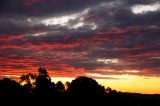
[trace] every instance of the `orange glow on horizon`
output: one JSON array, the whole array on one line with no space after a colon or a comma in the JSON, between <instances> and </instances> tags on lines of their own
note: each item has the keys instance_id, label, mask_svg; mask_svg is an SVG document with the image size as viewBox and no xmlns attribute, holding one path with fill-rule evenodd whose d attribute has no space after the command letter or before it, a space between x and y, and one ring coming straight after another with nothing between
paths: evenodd
<instances>
[{"instance_id":1,"label":"orange glow on horizon","mask_svg":"<svg viewBox=\"0 0 160 106\"><path fill-rule=\"evenodd\" d=\"M97 79L97 83L98 82L106 87L108 86L118 91L127 92L137 93L150 94L160 94L160 85L158 83L160 82L160 78L156 77L146 77L138 76L128 75L127 74L128 78L127 77L122 79L116 79L118 80L112 79Z\"/></svg>"},{"instance_id":2,"label":"orange glow on horizon","mask_svg":"<svg viewBox=\"0 0 160 106\"><path fill-rule=\"evenodd\" d=\"M116 79L105 79L105 77L102 77L104 79L92 78L94 79L100 84L103 86L105 86L105 88L109 87L118 91L125 92L139 93L148 94L160 94L160 85L158 83L160 82L160 78L158 77L150 77L134 75L129 75L125 74L127 75L107 75L106 77L109 76L107 77L114 78L118 78ZM52 75L50 75L51 77L51 81L55 83L58 83L56 82L61 81L64 85L67 81L70 82L76 78L72 77L56 77ZM11 74L13 75L4 75L4 77L13 79L17 81L19 81L19 77L20 77L19 75L15 75ZM20 85L24 85L26 83L24 82ZM13 78L12 78L13 76L17 76ZM92 77L94 77L93 75Z\"/></svg>"},{"instance_id":3,"label":"orange glow on horizon","mask_svg":"<svg viewBox=\"0 0 160 106\"><path fill-rule=\"evenodd\" d=\"M147 77L132 75L117 75L117 78L120 78L118 79L95 79L97 82L103 86L105 86L105 88L110 87L113 89L118 90L116 91L127 92L137 93L150 94L160 94L160 85L157 84L160 82L160 78L156 77ZM70 82L75 79L74 78L60 77L53 77L51 78L53 82L62 81L64 83L68 81ZM113 76L112 74L111 76Z\"/></svg>"}]
</instances>

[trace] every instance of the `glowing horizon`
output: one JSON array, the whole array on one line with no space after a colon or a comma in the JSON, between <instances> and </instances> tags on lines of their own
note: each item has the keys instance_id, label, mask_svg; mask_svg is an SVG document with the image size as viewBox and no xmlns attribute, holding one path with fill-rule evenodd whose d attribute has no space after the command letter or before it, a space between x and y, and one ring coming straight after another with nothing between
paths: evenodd
<instances>
[{"instance_id":1,"label":"glowing horizon","mask_svg":"<svg viewBox=\"0 0 160 106\"><path fill-rule=\"evenodd\" d=\"M150 94L160 94L160 86L156 83L159 83L160 82L160 78L158 77L150 77L135 75L129 75L125 74L127 75L107 75L106 77L109 77L105 79L105 77L100 78L95 78L91 76L85 76L87 77L95 79L98 83L106 88L109 87L113 89L114 90L120 91L123 92L135 93ZM58 83L56 82L61 81L64 85L67 82L71 82L77 77L55 77L51 75L50 78L51 76L51 81L55 83ZM10 78L14 80L18 81L20 76L14 75L3 75L3 78ZM0 76L1 78L2 76L2 75Z\"/></svg>"},{"instance_id":2,"label":"glowing horizon","mask_svg":"<svg viewBox=\"0 0 160 106\"><path fill-rule=\"evenodd\" d=\"M160 94L160 86L156 84L160 82L160 78L156 77L148 77L132 76L126 75L130 79L125 78L119 79L95 79L97 82L103 86L105 86L105 88L109 87L115 90L123 92L137 93L148 94ZM60 77L53 77L51 78L53 82L63 81L62 82L64 83L68 81L70 82L75 79L74 78Z\"/></svg>"}]
</instances>

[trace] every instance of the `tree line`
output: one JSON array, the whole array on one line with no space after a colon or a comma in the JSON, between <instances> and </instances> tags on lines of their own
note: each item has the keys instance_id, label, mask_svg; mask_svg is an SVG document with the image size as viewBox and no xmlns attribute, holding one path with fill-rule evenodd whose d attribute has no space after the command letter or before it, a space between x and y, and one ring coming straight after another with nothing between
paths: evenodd
<instances>
[{"instance_id":1,"label":"tree line","mask_svg":"<svg viewBox=\"0 0 160 106\"><path fill-rule=\"evenodd\" d=\"M50 77L48 74L47 70L44 68L39 68L38 71L38 76L37 74L29 73L21 76L18 82L10 79L9 78L5 78L2 80L0 80L0 96L85 96L104 96L108 93L117 93L117 91L110 88L105 89L105 87L101 85L95 80L94 79L83 76L78 77L71 82L67 82L64 84L60 81L59 81L56 83L52 82Z\"/></svg>"},{"instance_id":2,"label":"tree line","mask_svg":"<svg viewBox=\"0 0 160 106\"><path fill-rule=\"evenodd\" d=\"M18 82L14 80L8 79L10 78L5 78L1 80L0 81L0 97L73 97L94 98L101 97L108 101L107 102L115 101L112 103L124 104L132 106L142 106L151 102L156 102L160 100L160 96L157 97L159 98L154 98L149 96L149 98L143 95L143 96L139 94L138 95L127 93L118 92L115 90L113 90L109 87L106 88L98 83L97 81L92 78L84 77L86 76L81 76L76 78L70 82L66 82L64 85L61 81L59 81L56 83L52 82L50 77L48 74L47 70L44 68L39 68L38 71L38 76L37 74L29 73L21 76ZM125 104L129 102L129 104Z\"/></svg>"}]
</instances>

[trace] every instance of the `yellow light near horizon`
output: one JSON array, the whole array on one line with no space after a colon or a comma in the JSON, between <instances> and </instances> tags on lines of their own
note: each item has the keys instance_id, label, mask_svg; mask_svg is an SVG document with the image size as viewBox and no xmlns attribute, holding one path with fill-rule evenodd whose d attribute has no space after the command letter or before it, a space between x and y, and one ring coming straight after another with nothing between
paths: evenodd
<instances>
[{"instance_id":1,"label":"yellow light near horizon","mask_svg":"<svg viewBox=\"0 0 160 106\"><path fill-rule=\"evenodd\" d=\"M127 92L139 93L150 94L160 94L160 78L158 77L150 77L134 75L104 75L94 74L90 74L87 76L91 75L93 76L89 76L93 78L98 82L98 83L106 87L106 88L109 87L118 91ZM64 84L66 84L64 83L68 81L70 82L76 78L66 77L51 77L51 81L57 83L59 81L60 81ZM98 78L96 79L94 78L95 76L103 78L103 79L98 79ZM16 75L17 76L15 80L19 82L18 78L20 77ZM26 82L22 82L21 85L27 84L26 83ZM106 78L118 78L116 79L105 79ZM4 75L8 77L10 75ZM136 70L133 72L137 72Z\"/></svg>"},{"instance_id":2,"label":"yellow light near horizon","mask_svg":"<svg viewBox=\"0 0 160 106\"><path fill-rule=\"evenodd\" d=\"M97 81L101 84L105 86L108 86L118 91L127 92L139 93L150 94L160 94L160 88L159 81L160 83L160 78L156 77L148 77L136 76L128 75L128 79L123 79L125 78L115 80L111 79L97 79Z\"/></svg>"},{"instance_id":3,"label":"yellow light near horizon","mask_svg":"<svg viewBox=\"0 0 160 106\"><path fill-rule=\"evenodd\" d=\"M160 78L156 77L147 77L132 75L112 75L109 77L116 77L119 79L96 79L97 82L102 85L106 87L106 88L109 87L118 91L127 92L139 93L150 94L160 94L160 88L159 81L160 83ZM68 81L70 82L76 78L60 77L51 77L52 81L56 83L56 82L61 81L63 82L61 83L64 83Z\"/></svg>"},{"instance_id":4,"label":"yellow light near horizon","mask_svg":"<svg viewBox=\"0 0 160 106\"><path fill-rule=\"evenodd\" d=\"M51 81L57 83L59 81L61 81L63 84L68 81L69 82L70 82L76 78L63 77L51 77Z\"/></svg>"}]
</instances>

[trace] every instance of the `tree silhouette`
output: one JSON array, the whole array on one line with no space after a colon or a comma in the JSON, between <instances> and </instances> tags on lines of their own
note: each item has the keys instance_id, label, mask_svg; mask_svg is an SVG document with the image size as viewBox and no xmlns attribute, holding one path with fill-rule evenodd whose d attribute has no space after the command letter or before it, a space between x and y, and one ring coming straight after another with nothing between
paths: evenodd
<instances>
[{"instance_id":1,"label":"tree silhouette","mask_svg":"<svg viewBox=\"0 0 160 106\"><path fill-rule=\"evenodd\" d=\"M25 75L22 75L20 78L20 79L19 83L28 89L31 90L33 89L35 85L35 81L37 77L37 75L35 74L29 73Z\"/></svg>"},{"instance_id":2,"label":"tree silhouette","mask_svg":"<svg viewBox=\"0 0 160 106\"><path fill-rule=\"evenodd\" d=\"M48 74L46 69L42 68L39 68L38 70L39 74L37 78L36 77L35 86L36 84L35 89L35 95L42 96L51 96L53 91L54 91L53 82L52 84L51 79Z\"/></svg>"},{"instance_id":3,"label":"tree silhouette","mask_svg":"<svg viewBox=\"0 0 160 106\"><path fill-rule=\"evenodd\" d=\"M60 81L58 81L55 86L56 90L59 92L64 92L65 90L65 88L62 82Z\"/></svg>"},{"instance_id":4,"label":"tree silhouette","mask_svg":"<svg viewBox=\"0 0 160 106\"><path fill-rule=\"evenodd\" d=\"M40 68L38 69L39 75L46 76L44 77L49 78L49 76L47 70L44 68Z\"/></svg>"},{"instance_id":5,"label":"tree silhouette","mask_svg":"<svg viewBox=\"0 0 160 106\"><path fill-rule=\"evenodd\" d=\"M104 93L104 88L99 85L94 79L85 77L84 76L80 76L82 77L79 77L72 81L68 89L69 94L73 96L101 96L106 93Z\"/></svg>"},{"instance_id":6,"label":"tree silhouette","mask_svg":"<svg viewBox=\"0 0 160 106\"><path fill-rule=\"evenodd\" d=\"M55 88L57 95L58 96L65 96L65 87L61 81L59 81L55 84Z\"/></svg>"},{"instance_id":7,"label":"tree silhouette","mask_svg":"<svg viewBox=\"0 0 160 106\"><path fill-rule=\"evenodd\" d=\"M37 96L44 97L48 97L46 96L53 97L60 97L61 100L63 96L64 97L81 97L80 102L77 103L79 103L85 101L85 103L89 101L89 102L93 102L97 100L98 98L96 97L104 97L101 99L105 101L103 102L109 104L113 105L133 106L145 106L150 105L150 106L154 105L158 106L160 105L159 100L160 102L160 95L144 95L132 93L128 93L118 92L115 90L113 90L109 87L105 89L104 86L99 85L94 79L82 76L79 77L74 80L70 83L71 82L66 82L64 87L63 82L59 81L55 84L54 82L51 82L51 79L48 74L46 69L42 68L39 68L38 71L39 72L38 76L34 74L30 73L21 76L20 79L19 83L15 81L8 78L4 78L3 80L0 80L0 97L25 97L23 96L36 97L37 99ZM91 98L91 101L87 100ZM34 81L35 79L35 85L34 83L33 79ZM100 103L104 101L99 102ZM34 85L35 87L32 86ZM159 103L158 105L156 104Z\"/></svg>"},{"instance_id":8,"label":"tree silhouette","mask_svg":"<svg viewBox=\"0 0 160 106\"><path fill-rule=\"evenodd\" d=\"M66 82L65 83L65 90L69 90L67 89L70 87L71 83L68 81Z\"/></svg>"},{"instance_id":9,"label":"tree silhouette","mask_svg":"<svg viewBox=\"0 0 160 106\"><path fill-rule=\"evenodd\" d=\"M4 79L0 81L0 97L14 97L14 96L16 97L19 96L17 97L22 96L25 97L23 96L28 96L29 92L27 92L27 90L23 88L20 84L15 81L8 78L4 78Z\"/></svg>"},{"instance_id":10,"label":"tree silhouette","mask_svg":"<svg viewBox=\"0 0 160 106\"><path fill-rule=\"evenodd\" d=\"M111 93L112 89L109 87L108 86L105 90L106 93Z\"/></svg>"}]
</instances>

